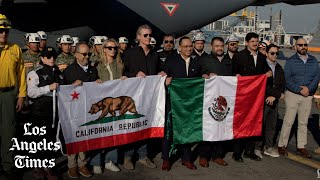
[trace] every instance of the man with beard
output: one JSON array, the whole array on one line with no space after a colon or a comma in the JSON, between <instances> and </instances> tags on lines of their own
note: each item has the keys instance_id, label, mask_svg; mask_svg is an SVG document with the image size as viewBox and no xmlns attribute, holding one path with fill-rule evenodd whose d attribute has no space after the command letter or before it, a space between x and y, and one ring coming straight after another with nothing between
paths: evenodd
<instances>
[{"instance_id":1,"label":"man with beard","mask_svg":"<svg viewBox=\"0 0 320 180\"><path fill-rule=\"evenodd\" d=\"M297 145L297 152L304 157L311 158L311 156L307 150L304 148L307 143L307 128L308 120L311 110L312 106L312 102L313 96L317 88L319 80L319 70L318 63L317 59L313 56L307 53L308 47L307 41L303 38L299 38L296 42L295 46L297 53L288 59L284 69L286 84L285 98L286 104L286 110L284 119L280 135L278 146L278 150L280 155L286 156L288 155L286 147L287 147L290 132L295 119L297 112L298 114L298 122Z\"/></svg>"},{"instance_id":2,"label":"man with beard","mask_svg":"<svg viewBox=\"0 0 320 180\"><path fill-rule=\"evenodd\" d=\"M212 50L211 54L200 57L200 63L203 73L212 76L212 75L227 76L232 76L232 60L226 56L224 56L224 42L223 38L219 37L214 37L211 42ZM218 164L224 166L229 165L223 160L224 156L224 151L225 141L219 141L217 142L199 142L199 157L200 155L199 162L200 166L205 167L209 167L208 159L212 159L212 161Z\"/></svg>"},{"instance_id":3,"label":"man with beard","mask_svg":"<svg viewBox=\"0 0 320 180\"><path fill-rule=\"evenodd\" d=\"M198 58L204 55L208 55L207 54L204 50L205 39L205 35L201 32L196 33L192 40L194 48L192 53L191 55L193 58L196 57Z\"/></svg>"},{"instance_id":4,"label":"man with beard","mask_svg":"<svg viewBox=\"0 0 320 180\"><path fill-rule=\"evenodd\" d=\"M224 55L229 59L233 59L234 54L238 53L239 43L239 41L237 37L232 35L231 36L227 38L226 42L228 50L226 54Z\"/></svg>"},{"instance_id":5,"label":"man with beard","mask_svg":"<svg viewBox=\"0 0 320 180\"><path fill-rule=\"evenodd\" d=\"M164 67L165 62L169 55L171 55L175 52L174 47L175 45L174 36L170 34L163 36L163 48L158 50L157 51L158 55L159 54L160 61L161 59L160 64L162 70Z\"/></svg>"}]
</instances>

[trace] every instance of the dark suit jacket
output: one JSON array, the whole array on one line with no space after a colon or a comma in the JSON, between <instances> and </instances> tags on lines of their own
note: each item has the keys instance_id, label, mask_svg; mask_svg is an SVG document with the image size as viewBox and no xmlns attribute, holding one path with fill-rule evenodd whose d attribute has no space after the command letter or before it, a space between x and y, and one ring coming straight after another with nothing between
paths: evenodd
<instances>
[{"instance_id":1,"label":"dark suit jacket","mask_svg":"<svg viewBox=\"0 0 320 180\"><path fill-rule=\"evenodd\" d=\"M270 69L266 61L266 57L260 53L258 53L257 63L255 67L254 63L254 59L250 52L247 48L234 55L232 62L233 73L234 75L239 74L242 76L246 76L259 75L264 74L270 70Z\"/></svg>"},{"instance_id":2,"label":"dark suit jacket","mask_svg":"<svg viewBox=\"0 0 320 180\"><path fill-rule=\"evenodd\" d=\"M174 54L176 55L169 56L165 63L164 70L168 76L168 77L177 78L186 78L201 77L202 73L201 74L201 69L200 64L198 59L190 57L190 62L188 70L188 74L187 76L186 65L185 60L182 58L180 54Z\"/></svg>"},{"instance_id":3,"label":"dark suit jacket","mask_svg":"<svg viewBox=\"0 0 320 180\"><path fill-rule=\"evenodd\" d=\"M123 61L125 66L125 75L128 77L135 77L139 71L141 71L145 73L145 75L155 75L159 73L160 71L160 60L157 52L152 50L151 49L147 56L145 55L144 51L141 46L138 46L133 48L127 49L124 53L123 57Z\"/></svg>"},{"instance_id":4,"label":"dark suit jacket","mask_svg":"<svg viewBox=\"0 0 320 180\"><path fill-rule=\"evenodd\" d=\"M220 63L219 59L212 53L211 54L202 56L200 58L200 63L202 70L203 74L215 73L216 74L220 76L231 76L232 74L232 60L226 56L225 55Z\"/></svg>"},{"instance_id":5,"label":"dark suit jacket","mask_svg":"<svg viewBox=\"0 0 320 180\"><path fill-rule=\"evenodd\" d=\"M91 82L96 80L99 79L97 71L95 67L89 64L87 72L85 72L81 66L75 61L75 62L71 64L64 70L63 75L64 73L65 83L68 84L72 84L74 81L79 80L83 81L84 82Z\"/></svg>"}]
</instances>

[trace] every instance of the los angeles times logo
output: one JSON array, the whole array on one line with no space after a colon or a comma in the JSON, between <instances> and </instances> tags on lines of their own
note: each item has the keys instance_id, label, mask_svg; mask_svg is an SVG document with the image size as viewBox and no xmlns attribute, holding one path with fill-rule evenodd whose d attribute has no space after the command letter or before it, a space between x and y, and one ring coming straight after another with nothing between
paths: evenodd
<instances>
[{"instance_id":1,"label":"los angeles times logo","mask_svg":"<svg viewBox=\"0 0 320 180\"><path fill-rule=\"evenodd\" d=\"M12 138L11 140L13 144L12 143L12 147L8 150L13 151L26 151L31 155L31 159L29 156L25 155L16 155L14 158L14 163L17 168L51 168L55 166L55 159L34 159L32 158L33 154L34 154L45 151L56 151L60 149L61 145L59 141L55 142L49 141L45 138L38 142L27 142L23 141L19 142L17 138ZM44 136L46 133L46 128L45 126L41 127L36 127L38 126L31 127L32 123L25 123L24 126L24 136Z\"/></svg>"}]
</instances>

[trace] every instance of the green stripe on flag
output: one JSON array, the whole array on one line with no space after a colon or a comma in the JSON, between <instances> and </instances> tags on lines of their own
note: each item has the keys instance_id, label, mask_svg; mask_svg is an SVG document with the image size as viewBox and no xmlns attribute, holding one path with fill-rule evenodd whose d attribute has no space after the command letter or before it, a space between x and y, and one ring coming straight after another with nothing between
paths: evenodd
<instances>
[{"instance_id":1,"label":"green stripe on flag","mask_svg":"<svg viewBox=\"0 0 320 180\"><path fill-rule=\"evenodd\" d=\"M173 144L183 144L195 142L202 141L203 137L202 129L203 109L203 102L204 86L205 80L202 78L184 78L182 79L172 79L172 82L170 86L171 109L172 113L172 118L173 140ZM195 95L197 97L191 97ZM188 109L184 108L188 106Z\"/></svg>"}]
</instances>

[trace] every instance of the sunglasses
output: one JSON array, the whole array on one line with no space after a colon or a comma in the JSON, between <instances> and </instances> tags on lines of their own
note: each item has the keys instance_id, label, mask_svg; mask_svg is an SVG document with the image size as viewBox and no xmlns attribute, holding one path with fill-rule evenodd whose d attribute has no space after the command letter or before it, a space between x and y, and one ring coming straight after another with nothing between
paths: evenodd
<instances>
[{"instance_id":1,"label":"sunglasses","mask_svg":"<svg viewBox=\"0 0 320 180\"><path fill-rule=\"evenodd\" d=\"M238 46L238 43L230 43L230 46Z\"/></svg>"},{"instance_id":2,"label":"sunglasses","mask_svg":"<svg viewBox=\"0 0 320 180\"><path fill-rule=\"evenodd\" d=\"M105 48L111 51L111 50L115 50L115 51L119 48L115 46L116 47L108 46L103 47Z\"/></svg>"},{"instance_id":3,"label":"sunglasses","mask_svg":"<svg viewBox=\"0 0 320 180\"><path fill-rule=\"evenodd\" d=\"M143 35L146 39L148 37L152 37L152 34L145 34Z\"/></svg>"},{"instance_id":4,"label":"sunglasses","mask_svg":"<svg viewBox=\"0 0 320 180\"><path fill-rule=\"evenodd\" d=\"M279 53L280 52L270 52L271 55L275 55L275 53L278 57Z\"/></svg>"},{"instance_id":5,"label":"sunglasses","mask_svg":"<svg viewBox=\"0 0 320 180\"><path fill-rule=\"evenodd\" d=\"M307 47L308 47L308 44L296 44L300 47L304 46Z\"/></svg>"},{"instance_id":6,"label":"sunglasses","mask_svg":"<svg viewBox=\"0 0 320 180\"><path fill-rule=\"evenodd\" d=\"M166 44L171 43L169 44L174 44L174 41L173 40L167 41L169 40L165 40L164 43Z\"/></svg>"},{"instance_id":7,"label":"sunglasses","mask_svg":"<svg viewBox=\"0 0 320 180\"><path fill-rule=\"evenodd\" d=\"M90 57L92 53L88 52L90 53L82 53L78 52L78 53L83 55L84 57L89 56Z\"/></svg>"},{"instance_id":8,"label":"sunglasses","mask_svg":"<svg viewBox=\"0 0 320 180\"><path fill-rule=\"evenodd\" d=\"M7 35L9 33L9 29L5 29L2 28L0 29L0 33L1 35L4 31Z\"/></svg>"}]
</instances>

